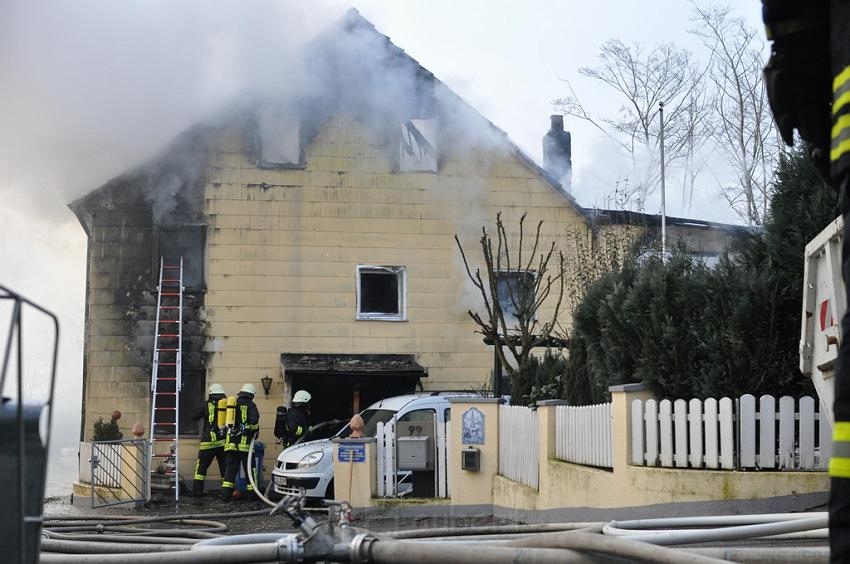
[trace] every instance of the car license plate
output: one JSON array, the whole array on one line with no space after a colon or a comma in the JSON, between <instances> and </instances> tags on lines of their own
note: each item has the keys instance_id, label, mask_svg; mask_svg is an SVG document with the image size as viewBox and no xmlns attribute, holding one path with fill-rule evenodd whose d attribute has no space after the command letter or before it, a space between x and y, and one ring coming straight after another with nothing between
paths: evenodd
<instances>
[{"instance_id":1,"label":"car license plate","mask_svg":"<svg viewBox=\"0 0 850 564\"><path fill-rule=\"evenodd\" d=\"M285 486L287 485L287 481L286 477L275 475L274 477L273 475L275 485L280 486Z\"/></svg>"}]
</instances>

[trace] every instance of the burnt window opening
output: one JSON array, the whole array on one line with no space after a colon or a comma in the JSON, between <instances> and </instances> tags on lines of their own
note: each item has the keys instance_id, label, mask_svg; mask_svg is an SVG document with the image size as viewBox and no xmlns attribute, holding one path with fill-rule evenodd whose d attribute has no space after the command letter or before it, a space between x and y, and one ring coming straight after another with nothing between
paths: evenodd
<instances>
[{"instance_id":1,"label":"burnt window opening","mask_svg":"<svg viewBox=\"0 0 850 564\"><path fill-rule=\"evenodd\" d=\"M207 226L203 224L184 224L160 227L157 232L157 247L158 251L154 257L155 265L154 273L155 283L159 275L159 260L162 256L167 264L178 265L182 256L183 260L183 285L188 292L202 292L206 290L205 268L207 245Z\"/></svg>"},{"instance_id":2,"label":"burnt window opening","mask_svg":"<svg viewBox=\"0 0 850 564\"><path fill-rule=\"evenodd\" d=\"M301 139L301 126L299 114L294 108L290 107L267 106L258 112L255 130L255 157L260 168L303 168L304 160Z\"/></svg>"},{"instance_id":3,"label":"burnt window opening","mask_svg":"<svg viewBox=\"0 0 850 564\"><path fill-rule=\"evenodd\" d=\"M536 297L535 293L536 273L532 271L518 271L500 271L496 273L496 281L497 297L506 321L516 321L523 312L531 319L537 319L536 311L533 311Z\"/></svg>"},{"instance_id":4,"label":"burnt window opening","mask_svg":"<svg viewBox=\"0 0 850 564\"><path fill-rule=\"evenodd\" d=\"M401 133L399 167L400 172L436 172L438 168L438 156L436 138L437 128L435 119L412 119L405 122L401 125Z\"/></svg>"},{"instance_id":5,"label":"burnt window opening","mask_svg":"<svg viewBox=\"0 0 850 564\"><path fill-rule=\"evenodd\" d=\"M398 266L357 266L357 319L390 320L406 320L406 268Z\"/></svg>"},{"instance_id":6,"label":"burnt window opening","mask_svg":"<svg viewBox=\"0 0 850 564\"><path fill-rule=\"evenodd\" d=\"M197 435L200 429L198 415L206 416L205 376L205 371L191 370L184 372L182 379L182 386L179 397L179 418L178 435Z\"/></svg>"}]
</instances>

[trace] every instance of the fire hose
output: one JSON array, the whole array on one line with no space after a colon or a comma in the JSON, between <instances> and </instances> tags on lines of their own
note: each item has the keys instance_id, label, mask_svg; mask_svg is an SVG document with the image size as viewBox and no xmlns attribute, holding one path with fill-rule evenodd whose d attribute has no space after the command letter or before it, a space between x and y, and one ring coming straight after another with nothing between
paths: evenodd
<instances>
[{"instance_id":1,"label":"fire hose","mask_svg":"<svg viewBox=\"0 0 850 564\"><path fill-rule=\"evenodd\" d=\"M331 562L419 564L454 562L469 564L592 562L618 560L668 564L687 561L691 564L709 564L732 561L751 562L828 562L828 547L738 547L682 549L681 545L738 539L785 538L788 534L820 539L828 517L822 513L749 515L600 522L587 522L459 528L440 528L377 534L351 526L349 520L350 506L345 502L328 502L329 521L317 522L305 508L303 496L286 496L277 504L260 492L251 470L247 477L259 498L272 509L232 513L177 515L138 518L129 516L47 518L42 535L41 561L48 563L81 562L164 563ZM301 532L279 532L226 535L227 525L212 519L266 516L284 513ZM254 440L249 447L248 468L253 462Z\"/></svg>"}]
</instances>

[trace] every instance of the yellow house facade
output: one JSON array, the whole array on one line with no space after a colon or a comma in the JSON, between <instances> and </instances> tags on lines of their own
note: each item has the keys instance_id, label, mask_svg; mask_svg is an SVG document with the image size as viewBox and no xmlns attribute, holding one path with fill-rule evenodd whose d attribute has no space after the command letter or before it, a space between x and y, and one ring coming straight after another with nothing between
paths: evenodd
<instances>
[{"instance_id":1,"label":"yellow house facade","mask_svg":"<svg viewBox=\"0 0 850 564\"><path fill-rule=\"evenodd\" d=\"M127 438L135 421L149 428L151 369L160 260L184 260L183 351L183 387L180 397L181 472L190 471L197 443L197 423L191 416L204 399L209 383L220 383L232 395L246 382L257 386L262 440L271 444L275 407L288 402L296 388L312 392L314 420L345 418L377 399L414 390L469 390L489 387L494 358L466 311L483 307L476 289L470 284L454 238L457 234L472 262L480 263L479 241L482 226L494 229L496 214L501 212L514 250L518 245L518 219L526 213L526 227L543 221L543 241L559 244L578 233L588 234L587 216L553 178L524 155L505 137L358 15L349 13L342 26L376 39L393 62L412 69L417 100L399 111L343 97L317 105L298 105L289 126L273 133L292 141L272 159L268 131L263 134L262 112L244 111L188 131L156 159L113 180L70 205L89 236L82 440L90 439L94 422L121 410L120 428ZM558 297L551 295L540 315L549 316ZM262 379L272 380L266 396Z\"/></svg>"}]
</instances>

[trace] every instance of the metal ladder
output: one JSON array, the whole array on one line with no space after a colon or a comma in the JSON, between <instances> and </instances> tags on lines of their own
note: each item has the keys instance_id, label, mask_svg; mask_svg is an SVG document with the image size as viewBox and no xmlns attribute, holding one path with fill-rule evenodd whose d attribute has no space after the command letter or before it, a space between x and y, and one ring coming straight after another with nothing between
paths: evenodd
<instances>
[{"instance_id":1,"label":"metal ladder","mask_svg":"<svg viewBox=\"0 0 850 564\"><path fill-rule=\"evenodd\" d=\"M151 384L151 397L150 456L151 488L161 493L173 490L174 501L179 502L179 445L178 441L179 403L179 394L182 387L182 359L183 283L183 260L181 256L178 264L166 264L165 258L161 256L157 301Z\"/></svg>"}]
</instances>

